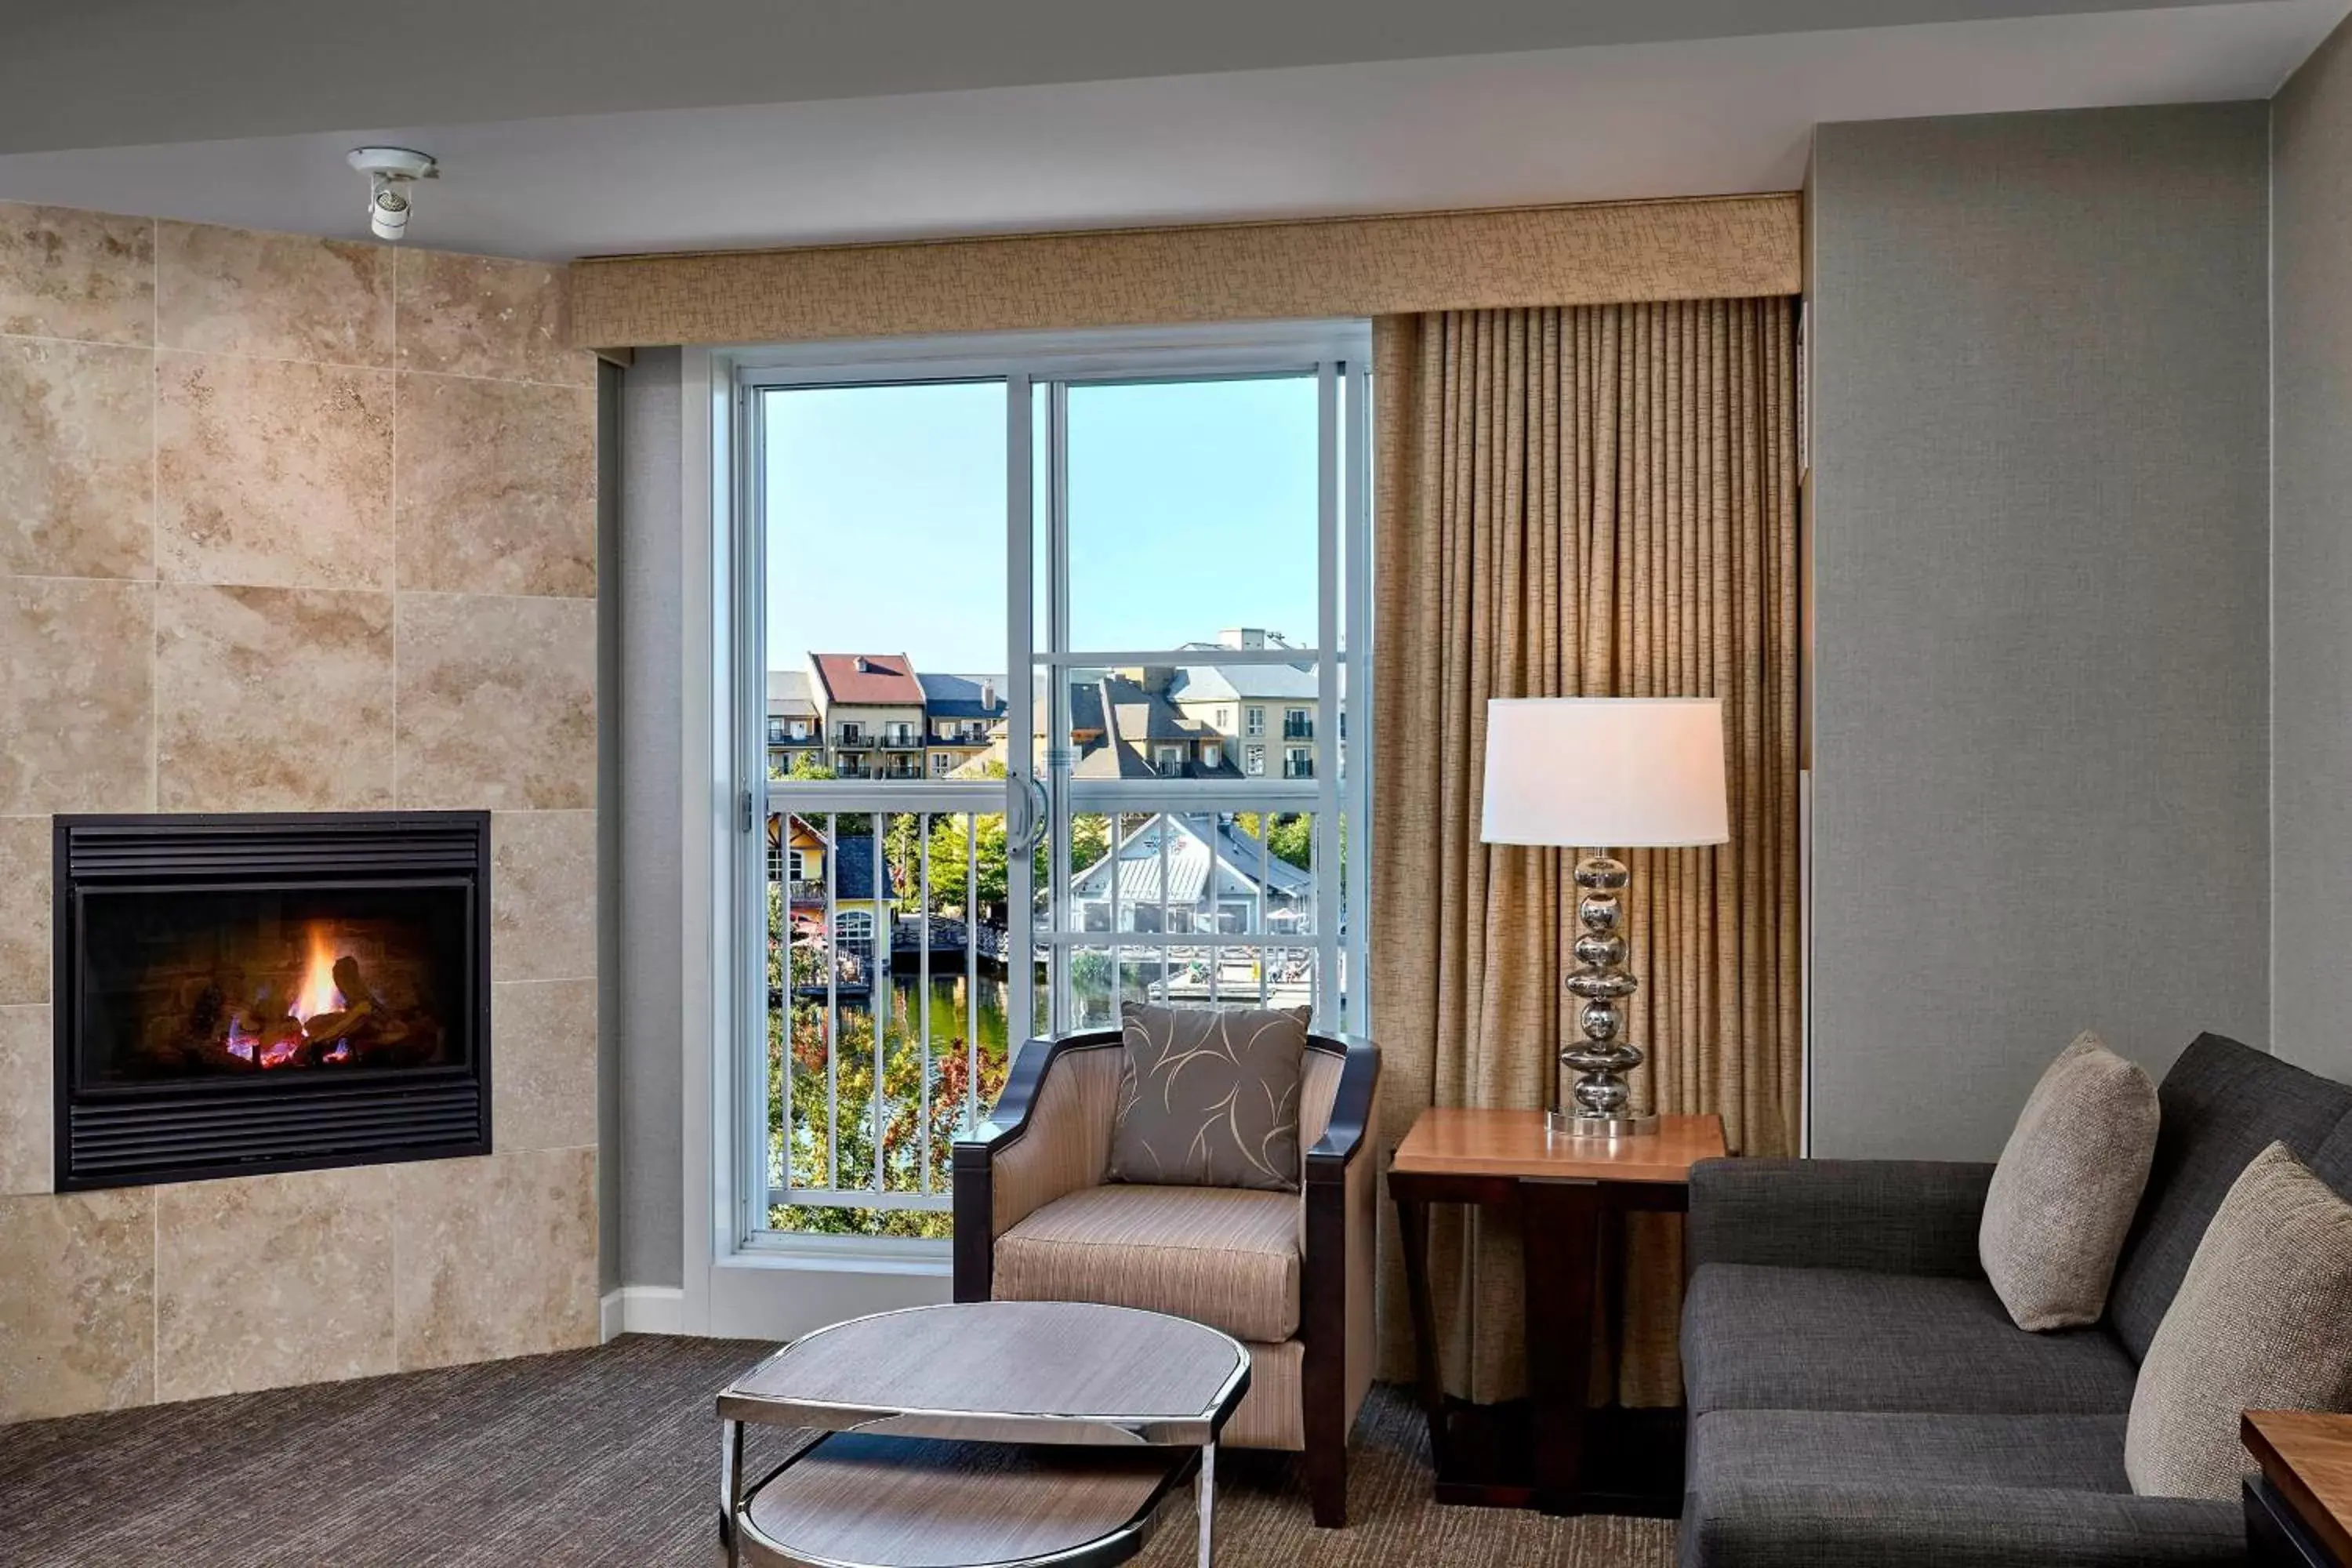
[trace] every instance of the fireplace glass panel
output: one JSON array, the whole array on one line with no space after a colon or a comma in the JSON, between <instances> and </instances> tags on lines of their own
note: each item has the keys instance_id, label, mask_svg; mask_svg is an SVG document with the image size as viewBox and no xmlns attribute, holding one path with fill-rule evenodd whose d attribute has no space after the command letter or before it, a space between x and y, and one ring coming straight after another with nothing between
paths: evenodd
<instances>
[{"instance_id":1,"label":"fireplace glass panel","mask_svg":"<svg viewBox=\"0 0 2352 1568\"><path fill-rule=\"evenodd\" d=\"M194 1079L287 1081L329 1074L360 1076L465 1066L469 1062L471 890L462 883L378 885L341 881L332 887L91 888L79 893L82 971L79 1079L85 1091Z\"/></svg>"}]
</instances>

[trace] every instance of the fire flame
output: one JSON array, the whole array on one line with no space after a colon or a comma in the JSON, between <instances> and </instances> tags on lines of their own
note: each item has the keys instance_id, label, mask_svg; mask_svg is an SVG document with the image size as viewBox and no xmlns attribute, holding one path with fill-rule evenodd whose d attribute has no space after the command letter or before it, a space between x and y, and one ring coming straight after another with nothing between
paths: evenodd
<instances>
[{"instance_id":1,"label":"fire flame","mask_svg":"<svg viewBox=\"0 0 2352 1568\"><path fill-rule=\"evenodd\" d=\"M300 1021L343 1009L347 1004L333 984L332 972L335 956L327 929L322 923L313 922L308 926L308 959L299 988L289 1010L289 1016Z\"/></svg>"}]
</instances>

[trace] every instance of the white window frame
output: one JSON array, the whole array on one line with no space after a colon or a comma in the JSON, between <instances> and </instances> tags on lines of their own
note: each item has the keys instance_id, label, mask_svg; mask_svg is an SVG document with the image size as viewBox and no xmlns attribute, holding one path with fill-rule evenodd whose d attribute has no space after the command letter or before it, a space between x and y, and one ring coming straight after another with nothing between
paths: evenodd
<instances>
[{"instance_id":1,"label":"white window frame","mask_svg":"<svg viewBox=\"0 0 2352 1568\"><path fill-rule=\"evenodd\" d=\"M679 546L689 586L685 630L688 654L681 760L688 810L685 824L684 1151L688 1209L680 1324L687 1331L787 1338L859 1311L945 1298L948 1268L945 1245L889 1242L806 1250L763 1246L747 1208L767 1194L742 1103L754 1053L739 1046L765 1017L747 1011L755 984L764 990L762 858L743 851L766 781L763 720L765 690L754 478L744 455L749 389L768 371L805 384L822 366L853 366L868 382L993 377L1009 363L1025 363L1022 390L1034 379L1263 374L1273 352L1322 362L1324 495L1318 524L1321 650L1318 710L1336 715L1341 687L1363 700L1370 691L1369 323L1361 321L1108 332L1015 334L741 349L687 349L680 353L686 461ZM1372 795L1368 752L1293 789L1315 816L1318 862L1336 866L1342 813L1364 824ZM1320 973L1338 977L1342 919L1348 931L1347 1011L1364 1007L1365 853L1349 860L1336 908L1320 923ZM1245 809L1262 809L1279 779L1230 784L1120 780L1113 810L1214 811L1220 788ZM1297 649L1222 650L1217 662L1276 662ZM1017 687L1006 733L1027 715L1026 693ZM1066 798L1057 813L1102 810L1106 806ZM1012 479L1026 503L1026 465L1012 464ZM1080 662L1062 654L1037 668ZM1344 394L1346 416L1328 416ZM1009 749L1023 773L1031 761Z\"/></svg>"}]
</instances>

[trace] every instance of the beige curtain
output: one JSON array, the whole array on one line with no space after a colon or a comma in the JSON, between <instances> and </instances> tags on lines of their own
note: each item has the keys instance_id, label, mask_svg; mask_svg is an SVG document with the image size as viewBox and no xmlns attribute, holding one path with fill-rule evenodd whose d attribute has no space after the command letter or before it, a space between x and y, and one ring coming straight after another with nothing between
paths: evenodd
<instances>
[{"instance_id":1,"label":"beige curtain","mask_svg":"<svg viewBox=\"0 0 2352 1568\"><path fill-rule=\"evenodd\" d=\"M1371 1007L1385 1065L1381 1124L1394 1139L1430 1104L1533 1108L1570 1019L1562 985L1574 927L1569 852L1483 846L1478 826L1486 699L1511 696L1721 696L1727 714L1733 838L1717 849L1632 852L1631 942L1641 988L1628 1014L1629 1037L1650 1056L1635 1085L1638 1103L1665 1112L1721 1112L1735 1152L1792 1152L1799 1103L1798 677L1798 473L1794 301L1770 298L1386 317L1378 322L1376 785L1383 846L1371 868ZM1437 1211L1432 1255L1448 1387L1482 1402L1517 1393L1523 1376L1517 1240L1502 1220ZM1675 1403L1679 1222L1643 1216L1634 1226L1622 1395L1633 1404ZM1410 1329L1391 1212L1383 1215L1383 1374L1410 1375Z\"/></svg>"}]
</instances>

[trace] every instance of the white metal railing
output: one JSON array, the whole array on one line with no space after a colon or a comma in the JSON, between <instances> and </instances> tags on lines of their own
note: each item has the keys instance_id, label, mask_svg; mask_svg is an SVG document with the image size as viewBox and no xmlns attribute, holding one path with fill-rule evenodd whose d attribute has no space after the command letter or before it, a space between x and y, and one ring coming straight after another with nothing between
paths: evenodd
<instances>
[{"instance_id":1,"label":"white metal railing","mask_svg":"<svg viewBox=\"0 0 2352 1568\"><path fill-rule=\"evenodd\" d=\"M945 1237L951 1195L951 1142L992 1109L1018 1043L1036 1031L1038 987L1056 988L1071 1027L1115 1026L1122 998L1192 1005L1320 1005L1325 978L1316 885L1304 848L1315 841L1311 818L1270 802L1245 830L1231 810L1080 813L1066 888L1039 887L1026 922L1012 919L1004 815L965 804L971 786L925 784L919 791L823 783L776 788L768 806L768 952L765 1205L770 1227L791 1232ZM1054 914L1078 908L1087 889L1107 917L1097 930ZM804 875L788 875L788 852L797 850Z\"/></svg>"}]
</instances>

